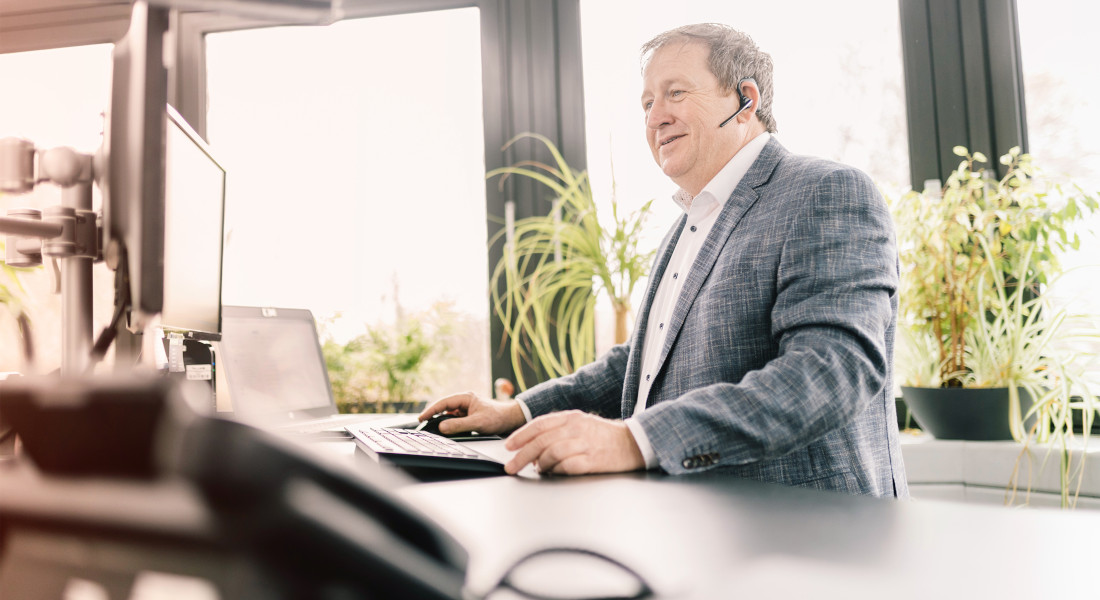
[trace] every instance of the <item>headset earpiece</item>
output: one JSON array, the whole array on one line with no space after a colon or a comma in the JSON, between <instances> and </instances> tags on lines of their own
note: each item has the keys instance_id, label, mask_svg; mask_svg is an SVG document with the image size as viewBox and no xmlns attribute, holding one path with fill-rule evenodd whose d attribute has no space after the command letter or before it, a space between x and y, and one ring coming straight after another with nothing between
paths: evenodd
<instances>
[{"instance_id":1,"label":"headset earpiece","mask_svg":"<svg viewBox=\"0 0 1100 600\"><path fill-rule=\"evenodd\" d=\"M719 125L719 128L723 127L739 114L754 105L752 99L743 92L743 84L747 81L752 81L755 85L755 80L750 77L746 77L739 81L736 89L739 96L739 107L737 111Z\"/></svg>"},{"instance_id":2,"label":"headset earpiece","mask_svg":"<svg viewBox=\"0 0 1100 600\"><path fill-rule=\"evenodd\" d=\"M740 101L739 108L744 109L752 105L752 99L745 95L741 86L739 86L738 91L740 97Z\"/></svg>"}]
</instances>

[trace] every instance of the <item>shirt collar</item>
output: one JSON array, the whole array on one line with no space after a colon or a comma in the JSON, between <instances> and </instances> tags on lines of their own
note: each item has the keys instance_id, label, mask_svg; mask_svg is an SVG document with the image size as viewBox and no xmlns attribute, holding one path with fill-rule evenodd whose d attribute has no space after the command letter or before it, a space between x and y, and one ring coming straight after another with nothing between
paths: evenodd
<instances>
[{"instance_id":1,"label":"shirt collar","mask_svg":"<svg viewBox=\"0 0 1100 600\"><path fill-rule=\"evenodd\" d=\"M698 196L711 195L721 207L731 195L770 139L770 133L764 132L751 140L734 155L730 160L707 184ZM681 188L673 195L673 199L684 212L688 212L694 198L688 192Z\"/></svg>"}]
</instances>

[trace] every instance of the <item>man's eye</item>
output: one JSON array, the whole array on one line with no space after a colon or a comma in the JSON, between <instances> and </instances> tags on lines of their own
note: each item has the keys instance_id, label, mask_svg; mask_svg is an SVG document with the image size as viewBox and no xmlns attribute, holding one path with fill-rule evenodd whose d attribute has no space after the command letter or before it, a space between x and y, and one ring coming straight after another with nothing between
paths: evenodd
<instances>
[{"instance_id":1,"label":"man's eye","mask_svg":"<svg viewBox=\"0 0 1100 600\"><path fill-rule=\"evenodd\" d=\"M681 96L684 92L681 90L674 90L670 92L670 96L674 98Z\"/></svg>"},{"instance_id":2,"label":"man's eye","mask_svg":"<svg viewBox=\"0 0 1100 600\"><path fill-rule=\"evenodd\" d=\"M652 106L652 101L648 101L643 104L643 106L644 110L648 111Z\"/></svg>"}]
</instances>

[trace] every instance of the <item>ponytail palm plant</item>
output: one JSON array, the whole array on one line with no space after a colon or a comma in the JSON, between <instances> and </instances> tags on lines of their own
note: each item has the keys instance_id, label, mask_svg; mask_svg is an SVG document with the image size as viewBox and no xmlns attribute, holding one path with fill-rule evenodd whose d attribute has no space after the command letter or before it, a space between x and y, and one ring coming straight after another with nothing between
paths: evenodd
<instances>
[{"instance_id":1,"label":"ponytail palm plant","mask_svg":"<svg viewBox=\"0 0 1100 600\"><path fill-rule=\"evenodd\" d=\"M505 228L490 240L490 246L505 238L502 258L491 273L492 308L503 323L519 390L529 387L522 373L525 365L538 376L550 378L567 374L595 359L595 318L597 298L606 293L615 311L615 343L626 342L631 295L638 281L645 276L656 250L639 247L652 199L630 214L621 217L613 191L611 229L606 229L600 224L587 173L570 168L553 142L543 136L527 132L510 141L509 145L522 138L534 138L546 146L555 162L524 161L488 172L487 178L517 176L529 177L548 188L554 196L550 214L517 220L510 234Z\"/></svg>"},{"instance_id":2,"label":"ponytail palm plant","mask_svg":"<svg viewBox=\"0 0 1100 600\"><path fill-rule=\"evenodd\" d=\"M1033 256L1034 246L1027 247L1014 259L995 255L989 243L981 240L983 253L989 260L977 292L978 300L986 309L986 318L977 320L966 333L966 360L969 370L960 376L965 387L1002 387L1008 389L1010 426L1014 439L1025 442L1025 448L1032 441L1047 445L1048 453L1058 455L1058 476L1063 508L1072 506L1084 475L1084 452L1075 464L1070 449L1074 433L1073 410L1080 411L1086 433L1090 430L1098 405L1091 391L1095 381L1092 375L1097 356L1094 350L1100 340L1095 315L1071 313L1067 307L1052 302L1049 289L1040 291L1028 266ZM1022 390L1034 401L1023 415L1020 399ZM1016 488L1020 473L1017 467L1012 476L1009 487ZM1089 436L1085 434L1083 450L1087 450Z\"/></svg>"}]
</instances>

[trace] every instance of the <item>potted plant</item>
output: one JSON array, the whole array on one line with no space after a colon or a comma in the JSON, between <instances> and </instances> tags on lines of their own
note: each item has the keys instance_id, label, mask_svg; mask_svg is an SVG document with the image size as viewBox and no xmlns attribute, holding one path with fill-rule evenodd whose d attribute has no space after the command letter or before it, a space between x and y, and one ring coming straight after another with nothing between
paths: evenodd
<instances>
[{"instance_id":1,"label":"potted plant","mask_svg":"<svg viewBox=\"0 0 1100 600\"><path fill-rule=\"evenodd\" d=\"M1096 353L1078 342L1091 342L1094 348L1100 336L1090 315L1075 315L1051 302L1049 293L1037 293L1027 267L1030 258L1026 253L1003 264L990 260L988 274L994 296L990 303L989 319L979 320L968 336L968 382L976 386L1001 386L1009 391L1009 419L1014 439L1023 441L1025 445L1017 461L1025 457L1031 440L1047 444L1048 455L1057 453L1062 507L1071 506L1072 477L1076 471L1078 488L1084 476L1084 456L1074 465L1070 445L1074 435L1074 411L1081 415L1085 433L1089 431L1098 405L1090 390L1090 373ZM1035 401L1026 412L1015 410L1025 405L1019 398L1025 396ZM1018 465L1010 480L1010 487L1014 493L1020 473ZM1087 450L1088 435L1081 450ZM1001 271L999 267L1008 267L1016 270Z\"/></svg>"},{"instance_id":2,"label":"potted plant","mask_svg":"<svg viewBox=\"0 0 1100 600\"><path fill-rule=\"evenodd\" d=\"M527 389L522 367L526 365L541 377L557 377L595 359L595 324L596 298L602 293L609 297L615 312L615 344L627 341L631 295L638 281L646 275L656 249L640 249L640 240L652 200L628 215L621 216L613 192L611 204L612 217L610 230L601 226L586 171L573 171L549 138L528 132L512 140L531 137L546 145L556 164L527 161L489 171L487 178L517 175L531 178L546 186L554 195L551 214L517 220L511 233L504 229L490 240L490 246L504 238L503 255L490 276L493 309L504 325L519 390Z\"/></svg>"},{"instance_id":3,"label":"potted plant","mask_svg":"<svg viewBox=\"0 0 1100 600\"><path fill-rule=\"evenodd\" d=\"M891 202L897 227L902 279L899 316L899 373L905 399L924 428L937 437L1063 441L1073 435L1071 410L1085 410L1090 421L1093 409L1082 366L1086 354L1066 344L1095 335L1090 328L1066 327L1075 317L1052 303L1048 289L1062 271L1060 257L1080 244L1074 227L1098 208L1096 198L1075 186L1062 187L1043 177L1027 155L1015 148L1001 158L1006 174L998 179L980 165L987 157L958 146L954 151L964 159L939 193L910 192ZM980 426L977 432L967 433L957 427L963 421Z\"/></svg>"},{"instance_id":4,"label":"potted plant","mask_svg":"<svg viewBox=\"0 0 1100 600\"><path fill-rule=\"evenodd\" d=\"M4 262L2 256L5 251L4 241L0 238L0 303L16 321L21 339L24 357L25 361L29 363L33 360L33 346L31 342L30 320L20 296L27 293L19 279L19 273L28 271L31 269L11 267ZM9 286L8 281L14 288Z\"/></svg>"},{"instance_id":5,"label":"potted plant","mask_svg":"<svg viewBox=\"0 0 1100 600\"><path fill-rule=\"evenodd\" d=\"M419 412L426 403L425 396L431 389L426 380L431 370L436 366L433 362L449 352L447 339L450 334L450 323L432 314L402 316L394 324L382 323L367 327L366 332L342 344L330 338L324 341L322 349L335 400L341 412Z\"/></svg>"},{"instance_id":6,"label":"potted plant","mask_svg":"<svg viewBox=\"0 0 1100 600\"><path fill-rule=\"evenodd\" d=\"M5 249L3 239L0 239L0 303L16 321L18 327L25 366L29 369L34 358L29 317L19 296L10 288L5 280L10 281L20 294L25 293L22 284L19 280L18 273L24 270L11 267L1 260ZM10 426L0 420L0 458L15 452L15 435L9 435ZM5 377L11 373L2 373L0 379ZM0 372L4 372L6 368L0 368Z\"/></svg>"}]
</instances>

